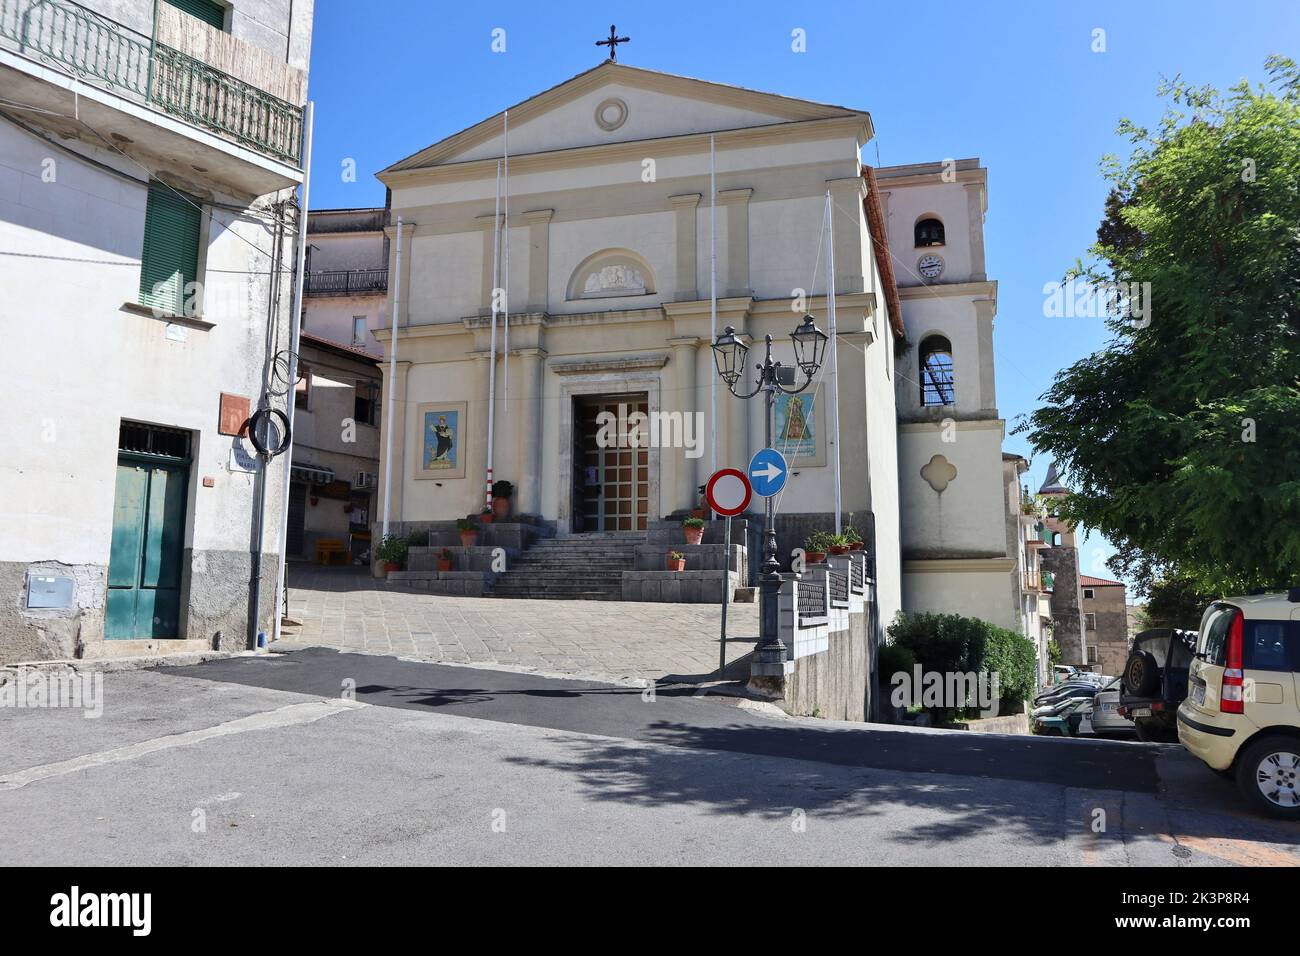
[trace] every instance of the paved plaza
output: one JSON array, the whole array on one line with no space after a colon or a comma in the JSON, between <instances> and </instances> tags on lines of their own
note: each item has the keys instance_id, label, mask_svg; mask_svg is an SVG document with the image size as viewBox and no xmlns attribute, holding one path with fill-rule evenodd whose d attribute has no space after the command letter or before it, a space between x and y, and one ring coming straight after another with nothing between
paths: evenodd
<instances>
[{"instance_id":1,"label":"paved plaza","mask_svg":"<svg viewBox=\"0 0 1300 956\"><path fill-rule=\"evenodd\" d=\"M281 643L287 647L303 645L407 656L431 661L527 668L543 673L615 680L716 677L721 608L714 605L444 597L388 585L362 569L289 565L289 617L302 625L284 628ZM728 612L728 665L753 651L758 632L758 604L732 604Z\"/></svg>"}]
</instances>

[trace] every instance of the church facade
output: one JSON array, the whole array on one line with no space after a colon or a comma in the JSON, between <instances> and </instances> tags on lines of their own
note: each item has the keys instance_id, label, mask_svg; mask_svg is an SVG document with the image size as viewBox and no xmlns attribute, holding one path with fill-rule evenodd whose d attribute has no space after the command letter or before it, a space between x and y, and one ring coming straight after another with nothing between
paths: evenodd
<instances>
[{"instance_id":1,"label":"church facade","mask_svg":"<svg viewBox=\"0 0 1300 956\"><path fill-rule=\"evenodd\" d=\"M807 390L778 404L775 443L791 464L791 479L775 503L784 529L832 528L835 459L841 464L841 504L874 553L879 621L908 606L974 613L1013 627L1017 608L1002 481L1001 426L993 396L991 337L996 288L983 274L984 173L975 161L958 162L953 179L921 166L878 170L875 189L858 156L874 132L868 113L605 62L508 110L508 212L496 204L507 117L498 114L394 164L378 175L391 191L390 293L396 300L397 337L378 332L396 369L384 361L384 411L395 410L390 478L388 509L396 530L476 514L483 506L488 455L488 402L494 385L493 476L516 484L514 508L563 534L643 531L657 520L700 507L699 489L715 467L743 467L764 442L763 402L733 397L717 377L710 343L728 325L749 338L751 365L770 333L776 358L792 364L790 334L808 312L829 332L824 220L828 190L832 203L837 376L825 365ZM654 424L651 442L603 441L599 425L641 412ZM942 220L948 231L941 244L914 249L916 217ZM933 367L928 394L916 365L923 340ZM944 260L933 278L916 271L917 252ZM838 382L839 446L832 435L831 381ZM510 317L498 315L493 365L493 293ZM716 325L712 322L710 287L716 269ZM1004 609L986 593L996 577Z\"/></svg>"}]
</instances>

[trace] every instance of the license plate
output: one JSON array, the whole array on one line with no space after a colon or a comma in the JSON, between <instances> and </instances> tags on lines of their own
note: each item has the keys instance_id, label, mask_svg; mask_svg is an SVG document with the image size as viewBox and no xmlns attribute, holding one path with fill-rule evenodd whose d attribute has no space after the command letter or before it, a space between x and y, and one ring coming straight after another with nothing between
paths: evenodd
<instances>
[{"instance_id":1,"label":"license plate","mask_svg":"<svg viewBox=\"0 0 1300 956\"><path fill-rule=\"evenodd\" d=\"M1119 704L1111 703L1104 703L1102 709L1104 714L1111 714L1116 712Z\"/></svg>"},{"instance_id":2,"label":"license plate","mask_svg":"<svg viewBox=\"0 0 1300 956\"><path fill-rule=\"evenodd\" d=\"M1204 682L1198 682L1193 684L1191 691L1191 698L1194 704L1198 705L1203 705L1205 701L1206 691L1206 686Z\"/></svg>"},{"instance_id":3,"label":"license plate","mask_svg":"<svg viewBox=\"0 0 1300 956\"><path fill-rule=\"evenodd\" d=\"M1150 708L1137 708L1129 711L1129 716L1134 718L1143 717L1148 717L1152 716L1152 712Z\"/></svg>"}]
</instances>

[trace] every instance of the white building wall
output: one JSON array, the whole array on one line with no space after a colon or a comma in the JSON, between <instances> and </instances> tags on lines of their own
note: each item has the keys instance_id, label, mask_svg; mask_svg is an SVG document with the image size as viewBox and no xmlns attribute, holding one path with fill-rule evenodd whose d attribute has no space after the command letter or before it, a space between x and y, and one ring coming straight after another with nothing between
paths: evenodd
<instances>
[{"instance_id":1,"label":"white building wall","mask_svg":"<svg viewBox=\"0 0 1300 956\"><path fill-rule=\"evenodd\" d=\"M264 220L217 209L206 227L204 318L216 324L207 329L171 324L122 308L137 301L147 186L138 168L108 151L81 146L88 156L126 174L122 177L93 167L6 123L0 123L0 252L0 324L8 343L0 353L0 373L6 382L15 453L0 464L0 496L8 532L0 538L0 560L6 594L19 595L28 566L38 562L65 566L78 576L79 636L93 654L101 649L103 596L113 518L119 424L122 418L186 429L194 434L185 542L188 576L212 580L243 575L244 589L215 587L211 596L217 606L191 607L185 638L211 646L217 635L242 647L255 478L232 465L233 438L217 434L220 393L249 396L256 404L267 341L271 228ZM70 655L73 649L64 622L26 617L0 619L0 658ZM272 571L278 546L282 460L271 466L264 545ZM287 347L288 285L274 347ZM43 161L53 158L56 180L42 182ZM114 651L137 642L112 642Z\"/></svg>"}]
</instances>

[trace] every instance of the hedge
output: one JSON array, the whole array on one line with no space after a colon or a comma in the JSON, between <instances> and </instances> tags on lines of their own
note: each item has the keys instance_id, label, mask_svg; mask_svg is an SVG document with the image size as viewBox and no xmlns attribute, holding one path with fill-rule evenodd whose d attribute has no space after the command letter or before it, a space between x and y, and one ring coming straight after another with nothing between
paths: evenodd
<instances>
[{"instance_id":1,"label":"hedge","mask_svg":"<svg viewBox=\"0 0 1300 956\"><path fill-rule=\"evenodd\" d=\"M1026 637L976 618L952 614L925 613L906 615L900 613L888 629L892 644L882 648L880 675L882 681L888 683L893 673L907 668L897 667L887 670L886 662L892 665L902 662L901 654L906 653L927 672L949 673L996 672L999 677L999 713L1017 713L1035 689L1036 651L1033 643ZM885 652L889 647L898 648L887 659Z\"/></svg>"}]
</instances>

